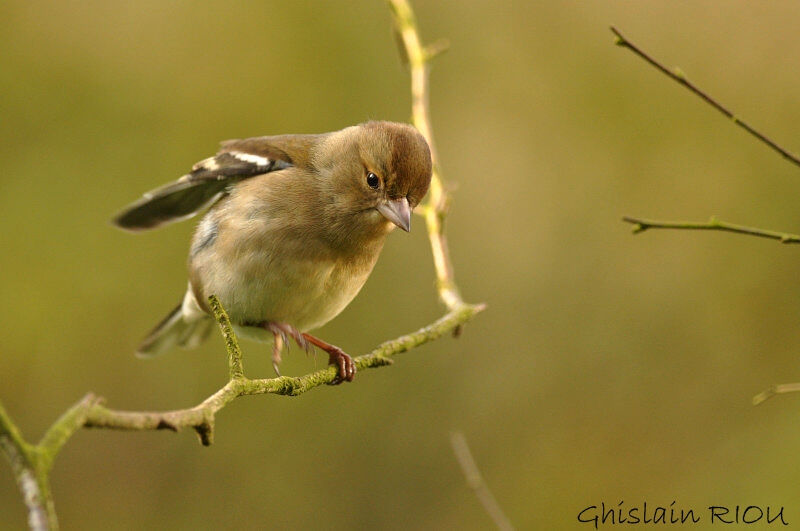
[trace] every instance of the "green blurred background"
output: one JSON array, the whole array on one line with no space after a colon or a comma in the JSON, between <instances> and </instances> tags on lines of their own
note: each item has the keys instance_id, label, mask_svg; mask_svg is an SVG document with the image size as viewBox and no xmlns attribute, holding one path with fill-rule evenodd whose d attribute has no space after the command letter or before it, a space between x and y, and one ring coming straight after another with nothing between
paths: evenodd
<instances>
[{"instance_id":1,"label":"green blurred background","mask_svg":"<svg viewBox=\"0 0 800 531\"><path fill-rule=\"evenodd\" d=\"M800 380L798 247L727 234L660 232L632 236L621 215L704 220L712 214L729 221L789 231L800 231L800 172L626 51L612 45L610 24L731 106L741 116L796 151L800 150L799 3L789 0L761 3L717 0L606 2L415 2L423 39L448 38L452 49L434 63L431 92L432 118L444 175L455 190L448 229L457 279L467 300L490 305L457 340L445 338L398 357L394 367L364 372L352 384L316 390L298 398L264 396L239 399L218 415L216 445L201 448L193 434L81 431L59 455L51 480L63 529L287 528L486 529L492 524L467 486L450 448L449 432L463 430L488 484L512 521L521 529L577 527L577 511L600 502L705 508L709 505L784 505L789 524L800 521L797 499L800 396L783 396L754 409L749 399L771 383ZM409 119L408 75L399 62L384 1L276 2L47 2L12 0L0 3L0 292L2 296L0 398L30 441L88 390L120 409L170 409L194 405L225 383L226 365L222 341L216 336L200 349L142 361L132 356L136 343L181 297L185 284L184 262L194 221L139 236L120 232L107 222L119 208L213 153L219 140L257 135L335 130L370 118ZM343 314L318 333L356 355L440 316L426 235L419 217L411 235L393 234L364 290ZM0 468L0 528L23 528L26 515L7 466ZM246 342L245 367L250 376L271 376L267 346ZM323 365L292 350L282 367L285 374L302 375Z\"/></svg>"}]
</instances>

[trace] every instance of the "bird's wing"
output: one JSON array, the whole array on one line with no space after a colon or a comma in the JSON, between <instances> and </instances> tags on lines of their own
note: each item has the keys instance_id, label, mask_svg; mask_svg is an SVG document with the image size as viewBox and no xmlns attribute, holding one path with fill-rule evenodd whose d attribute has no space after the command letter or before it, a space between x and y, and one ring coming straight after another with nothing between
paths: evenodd
<instances>
[{"instance_id":1,"label":"bird's wing","mask_svg":"<svg viewBox=\"0 0 800 531\"><path fill-rule=\"evenodd\" d=\"M189 218L218 200L234 185L244 179L293 166L307 166L309 162L309 153L313 145L324 135L283 135L223 141L221 150L214 156L196 163L190 172L174 182L148 192L113 218L113 223L121 228L132 231L147 230Z\"/></svg>"}]
</instances>

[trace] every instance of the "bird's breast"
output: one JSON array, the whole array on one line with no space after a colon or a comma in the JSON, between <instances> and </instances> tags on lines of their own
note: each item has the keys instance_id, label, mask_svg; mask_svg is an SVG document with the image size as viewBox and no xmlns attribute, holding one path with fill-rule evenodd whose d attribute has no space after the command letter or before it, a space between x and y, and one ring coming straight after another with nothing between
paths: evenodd
<instances>
[{"instance_id":1,"label":"bird's breast","mask_svg":"<svg viewBox=\"0 0 800 531\"><path fill-rule=\"evenodd\" d=\"M219 223L219 234L213 243L193 255L190 260L192 282L196 290L199 286L204 297L214 294L218 296L234 323L242 325L268 321L285 322L303 331L307 331L322 326L341 312L359 292L373 268L383 244L382 240L345 252L330 249L311 238L305 238L283 234L279 231L254 231L241 230L229 235L225 234L225 223Z\"/></svg>"}]
</instances>

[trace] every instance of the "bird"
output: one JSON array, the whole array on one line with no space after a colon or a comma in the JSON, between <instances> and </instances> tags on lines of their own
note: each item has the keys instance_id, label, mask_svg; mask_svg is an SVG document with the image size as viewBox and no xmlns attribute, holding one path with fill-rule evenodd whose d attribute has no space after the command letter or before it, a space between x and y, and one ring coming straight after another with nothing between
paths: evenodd
<instances>
[{"instance_id":1,"label":"bird","mask_svg":"<svg viewBox=\"0 0 800 531\"><path fill-rule=\"evenodd\" d=\"M111 222L121 229L138 233L183 220L205 211L192 236L187 263L188 287L183 299L146 337L135 352L141 357L152 357L176 347L194 348L206 338L213 324L207 297L216 294L238 335L264 342L273 341L272 364L277 375L283 347L292 339L308 353L316 346L329 354L329 363L338 368L333 384L353 380L357 368L347 352L308 333L336 317L360 291L374 267L388 234L396 227L410 232L412 212L425 196L432 180L431 151L424 137L412 125L387 121L369 121L337 131L319 134L284 134L223 141L216 155L197 162L188 173L173 182L148 192L117 214Z\"/></svg>"}]
</instances>

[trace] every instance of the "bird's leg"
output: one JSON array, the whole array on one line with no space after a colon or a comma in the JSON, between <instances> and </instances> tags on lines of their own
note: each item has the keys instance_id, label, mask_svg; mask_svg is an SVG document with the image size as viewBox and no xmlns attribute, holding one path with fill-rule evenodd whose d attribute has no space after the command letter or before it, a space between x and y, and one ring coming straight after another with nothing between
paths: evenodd
<instances>
[{"instance_id":1,"label":"bird's leg","mask_svg":"<svg viewBox=\"0 0 800 531\"><path fill-rule=\"evenodd\" d=\"M285 336L281 333L273 332L274 336L274 341L272 353L272 364L274 371L277 376L281 376L279 369L279 365L282 359L281 352L284 344L286 344L288 349L288 343Z\"/></svg>"},{"instance_id":2,"label":"bird's leg","mask_svg":"<svg viewBox=\"0 0 800 531\"><path fill-rule=\"evenodd\" d=\"M256 326L264 329L272 333L274 337L274 342L272 356L272 362L275 373L280 376L279 366L281 359L281 352L284 344L289 349L289 342L288 338L290 337L304 350L308 353L314 348L303 336L297 329L286 323L267 321L266 321L249 326Z\"/></svg>"},{"instance_id":3,"label":"bird's leg","mask_svg":"<svg viewBox=\"0 0 800 531\"><path fill-rule=\"evenodd\" d=\"M345 381L353 381L356 371L354 360L340 348L309 334L300 332L294 327L286 323L280 322L265 321L253 325L271 332L275 338L272 357L274 371L280 376L278 366L281 360L281 349L284 344L288 347L289 343L288 338L290 337L304 350L309 354L315 345L329 354L329 363L338 367L339 373L331 385L337 385Z\"/></svg>"},{"instance_id":4,"label":"bird's leg","mask_svg":"<svg viewBox=\"0 0 800 531\"><path fill-rule=\"evenodd\" d=\"M353 381L356 371L354 360L340 348L330 344L316 337L306 333L302 333L303 338L313 345L318 347L329 354L329 364L335 365L339 368L339 373L331 385L337 385L345 381Z\"/></svg>"}]
</instances>

